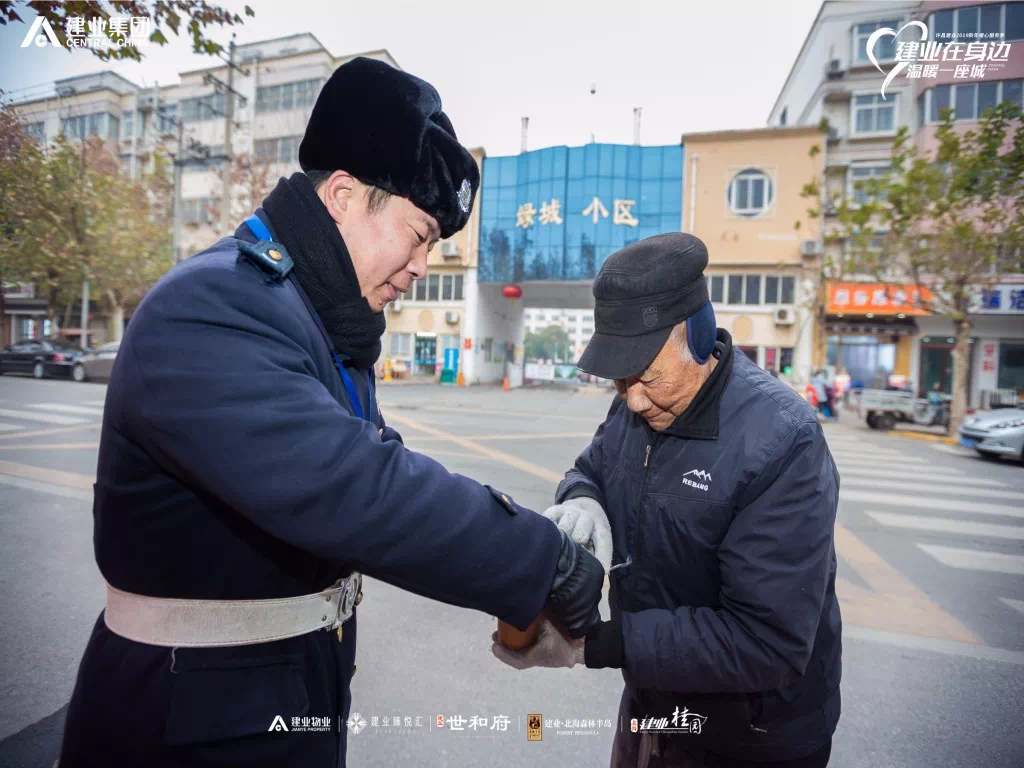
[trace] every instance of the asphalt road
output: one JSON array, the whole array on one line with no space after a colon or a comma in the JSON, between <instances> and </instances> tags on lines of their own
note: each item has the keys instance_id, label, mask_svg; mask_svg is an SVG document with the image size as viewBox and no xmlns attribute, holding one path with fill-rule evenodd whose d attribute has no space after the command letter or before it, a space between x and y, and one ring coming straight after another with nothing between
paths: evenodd
<instances>
[{"instance_id":1,"label":"asphalt road","mask_svg":"<svg viewBox=\"0 0 1024 768\"><path fill-rule=\"evenodd\" d=\"M1024 695L1024 466L986 462L956 447L869 432L846 415L842 423L825 427L842 476L841 505L836 533L844 630L843 710L830 765L845 768L913 767L1018 768L1024 764L1024 740L1020 720ZM350 766L550 766L607 765L622 682L617 672L584 669L516 672L497 663L488 652L494 619L430 602L373 581L360 608L358 672L353 682L354 708L368 725L349 739ZM0 376L0 713L0 766L51 766L57 755L64 714L84 645L103 603L103 582L92 556L91 494L105 386ZM449 389L432 386L391 386L380 391L385 417L403 434L407 447L432 455L450 469L503 489L523 504L540 510L550 503L556 482L606 413L609 396L546 390ZM526 714L541 713L546 723L542 743L526 741ZM464 717L465 730L437 729L438 715ZM553 721L588 720L586 728L555 728ZM470 728L473 717L488 719L485 727ZM504 731L493 726L498 716L509 718Z\"/></svg>"}]
</instances>

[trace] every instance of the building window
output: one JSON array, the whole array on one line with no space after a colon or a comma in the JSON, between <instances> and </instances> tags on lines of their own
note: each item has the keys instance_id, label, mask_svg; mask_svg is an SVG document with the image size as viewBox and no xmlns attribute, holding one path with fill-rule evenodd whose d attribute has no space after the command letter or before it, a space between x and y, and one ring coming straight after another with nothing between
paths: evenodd
<instances>
[{"instance_id":1,"label":"building window","mask_svg":"<svg viewBox=\"0 0 1024 768\"><path fill-rule=\"evenodd\" d=\"M1012 2L999 4L993 3L940 11L932 14L927 18L930 31L930 39L942 42L952 42L967 43L978 40L985 42L999 42L1024 39L1024 2Z\"/></svg>"},{"instance_id":2,"label":"building window","mask_svg":"<svg viewBox=\"0 0 1024 768\"><path fill-rule=\"evenodd\" d=\"M441 299L444 301L449 301L453 299L454 275L444 275L442 278L442 288Z\"/></svg>"},{"instance_id":3,"label":"building window","mask_svg":"<svg viewBox=\"0 0 1024 768\"><path fill-rule=\"evenodd\" d=\"M214 93L201 97L186 99L181 102L182 107L181 116L182 121L187 123L206 121L223 118L227 112L226 93Z\"/></svg>"},{"instance_id":4,"label":"building window","mask_svg":"<svg viewBox=\"0 0 1024 768\"><path fill-rule=\"evenodd\" d=\"M889 166L864 167L860 166L854 166L850 168L849 179L848 198L852 198L855 204L861 205L873 200L886 200L886 194L883 189L876 195L872 195L866 188L866 182L870 179L882 179L891 171Z\"/></svg>"},{"instance_id":5,"label":"building window","mask_svg":"<svg viewBox=\"0 0 1024 768\"><path fill-rule=\"evenodd\" d=\"M787 126L787 119L788 107L784 108L780 115L779 122L779 126Z\"/></svg>"},{"instance_id":6,"label":"building window","mask_svg":"<svg viewBox=\"0 0 1024 768\"><path fill-rule=\"evenodd\" d=\"M392 333L390 339L390 355L394 357L408 358L411 357L411 351L412 347L411 340L411 334L407 333Z\"/></svg>"},{"instance_id":7,"label":"building window","mask_svg":"<svg viewBox=\"0 0 1024 768\"><path fill-rule=\"evenodd\" d=\"M460 336L456 334L457 335L440 335L438 338L438 345L437 350L438 360L444 361L444 351L448 349L459 349L460 343Z\"/></svg>"},{"instance_id":8,"label":"building window","mask_svg":"<svg viewBox=\"0 0 1024 768\"><path fill-rule=\"evenodd\" d=\"M460 274L461 275L455 275L454 282L454 300L459 301L463 300L464 276Z\"/></svg>"},{"instance_id":9,"label":"building window","mask_svg":"<svg viewBox=\"0 0 1024 768\"><path fill-rule=\"evenodd\" d=\"M439 299L440 276L436 274L427 276L427 301L438 301Z\"/></svg>"},{"instance_id":10,"label":"building window","mask_svg":"<svg viewBox=\"0 0 1024 768\"><path fill-rule=\"evenodd\" d=\"M745 278L745 304L750 305L756 305L761 303L761 275L747 275Z\"/></svg>"},{"instance_id":11,"label":"building window","mask_svg":"<svg viewBox=\"0 0 1024 768\"><path fill-rule=\"evenodd\" d=\"M135 113L131 110L123 111L122 120L122 138L126 140L134 138L135 123L134 118Z\"/></svg>"},{"instance_id":12,"label":"building window","mask_svg":"<svg viewBox=\"0 0 1024 768\"><path fill-rule=\"evenodd\" d=\"M160 134L165 134L174 132L177 127L177 103L172 104L164 104L159 107L157 123L157 129Z\"/></svg>"},{"instance_id":13,"label":"building window","mask_svg":"<svg viewBox=\"0 0 1024 768\"><path fill-rule=\"evenodd\" d=\"M724 296L724 276L720 275L714 275L710 277L710 285L711 301L714 303L722 303Z\"/></svg>"},{"instance_id":14,"label":"building window","mask_svg":"<svg viewBox=\"0 0 1024 768\"><path fill-rule=\"evenodd\" d=\"M854 49L856 53L856 62L870 62L867 54L867 41L876 30L887 27L897 30L901 24L898 20L860 24L856 25L854 32ZM896 58L896 42L895 37L886 35L877 39L873 52L878 61L890 61Z\"/></svg>"},{"instance_id":15,"label":"building window","mask_svg":"<svg viewBox=\"0 0 1024 768\"><path fill-rule=\"evenodd\" d=\"M728 291L727 304L741 304L743 299L742 296L744 281L742 275L728 275Z\"/></svg>"},{"instance_id":16,"label":"building window","mask_svg":"<svg viewBox=\"0 0 1024 768\"><path fill-rule=\"evenodd\" d=\"M999 365L997 385L1000 389L1014 389L1019 393L1024 392L1024 345L1015 340L1001 341L999 348Z\"/></svg>"},{"instance_id":17,"label":"building window","mask_svg":"<svg viewBox=\"0 0 1024 768\"><path fill-rule=\"evenodd\" d=\"M219 219L220 198L206 197L203 198L186 199L182 201L183 207L183 221L189 224L212 223Z\"/></svg>"},{"instance_id":18,"label":"building window","mask_svg":"<svg viewBox=\"0 0 1024 768\"><path fill-rule=\"evenodd\" d=\"M260 161L287 164L298 164L298 151L302 136L292 136L270 139L263 139L254 141L254 150L256 159Z\"/></svg>"},{"instance_id":19,"label":"building window","mask_svg":"<svg viewBox=\"0 0 1024 768\"><path fill-rule=\"evenodd\" d=\"M892 133L895 128L894 116L899 95L893 93L889 99L884 100L880 94L862 94L854 96L854 101L852 113L853 123L853 133L860 135Z\"/></svg>"},{"instance_id":20,"label":"building window","mask_svg":"<svg viewBox=\"0 0 1024 768\"><path fill-rule=\"evenodd\" d=\"M762 171L755 169L747 169L734 176L727 189L729 206L735 214L745 217L753 217L761 214L770 207L773 201L773 186L771 178Z\"/></svg>"},{"instance_id":21,"label":"building window","mask_svg":"<svg viewBox=\"0 0 1024 768\"><path fill-rule=\"evenodd\" d=\"M775 276L767 276L765 279L765 304L778 304L778 296L779 278Z\"/></svg>"},{"instance_id":22,"label":"building window","mask_svg":"<svg viewBox=\"0 0 1024 768\"><path fill-rule=\"evenodd\" d=\"M413 297L415 301L426 301L426 278L415 281Z\"/></svg>"},{"instance_id":23,"label":"building window","mask_svg":"<svg viewBox=\"0 0 1024 768\"><path fill-rule=\"evenodd\" d=\"M484 362L492 362L493 338L485 338L480 346L484 356Z\"/></svg>"},{"instance_id":24,"label":"building window","mask_svg":"<svg viewBox=\"0 0 1024 768\"><path fill-rule=\"evenodd\" d=\"M954 111L953 120L958 121L973 121L983 116L987 110L1003 102L1008 102L1019 107L1024 106L1024 80L1013 80L993 81L977 83L937 86L919 97L930 99L930 108L927 112L929 124L941 122L943 110L951 107Z\"/></svg>"},{"instance_id":25,"label":"building window","mask_svg":"<svg viewBox=\"0 0 1024 768\"><path fill-rule=\"evenodd\" d=\"M105 113L94 113L87 115L82 115L68 118L62 121L61 132L70 139L82 139L92 136L96 136L108 139L117 139L119 135L119 120L112 115Z\"/></svg>"},{"instance_id":26,"label":"building window","mask_svg":"<svg viewBox=\"0 0 1024 768\"><path fill-rule=\"evenodd\" d=\"M46 139L45 132L45 122L34 122L26 125L26 132L28 136L41 143L45 143Z\"/></svg>"},{"instance_id":27,"label":"building window","mask_svg":"<svg viewBox=\"0 0 1024 768\"><path fill-rule=\"evenodd\" d=\"M312 107L323 83L323 79L312 79L302 81L261 87L257 89L256 109L257 113L282 111L303 108Z\"/></svg>"}]
</instances>

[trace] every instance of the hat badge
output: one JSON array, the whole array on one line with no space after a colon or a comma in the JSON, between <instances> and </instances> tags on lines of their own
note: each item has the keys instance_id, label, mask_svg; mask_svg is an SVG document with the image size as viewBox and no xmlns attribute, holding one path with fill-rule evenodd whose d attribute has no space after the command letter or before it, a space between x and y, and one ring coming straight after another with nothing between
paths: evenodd
<instances>
[{"instance_id":1,"label":"hat badge","mask_svg":"<svg viewBox=\"0 0 1024 768\"><path fill-rule=\"evenodd\" d=\"M464 179L458 191L457 196L459 206L463 213L469 213L472 194L471 184L468 179Z\"/></svg>"},{"instance_id":2,"label":"hat badge","mask_svg":"<svg viewBox=\"0 0 1024 768\"><path fill-rule=\"evenodd\" d=\"M648 328L653 328L657 323L658 317L657 306L650 306L642 309L643 325Z\"/></svg>"}]
</instances>

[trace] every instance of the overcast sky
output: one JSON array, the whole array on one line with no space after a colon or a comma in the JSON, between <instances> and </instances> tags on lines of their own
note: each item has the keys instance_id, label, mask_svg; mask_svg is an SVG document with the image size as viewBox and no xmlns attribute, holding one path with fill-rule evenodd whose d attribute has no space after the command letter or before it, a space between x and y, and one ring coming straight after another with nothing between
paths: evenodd
<instances>
[{"instance_id":1,"label":"overcast sky","mask_svg":"<svg viewBox=\"0 0 1024 768\"><path fill-rule=\"evenodd\" d=\"M675 144L684 132L763 126L820 5L820 0L584 0L536 2L499 2L495 0L288 0L247 0L257 14L237 30L240 43L312 31L334 56L386 48L403 68L435 84L463 144L484 147L491 156L518 153L520 145L520 118L530 116L529 148L587 143L592 133L600 142L631 143L634 107L642 107L641 144ZM20 48L27 24L0 26L0 87L17 100L57 78L93 72L109 66L84 50L68 52L49 46ZM146 45L143 63L113 63L116 72L141 85L176 83L178 72L209 66L209 58L191 54L189 41L168 34L168 46ZM216 28L211 35L224 44L230 40L228 28ZM19 6L19 12L30 23L34 12ZM244 2L221 2L241 13Z\"/></svg>"}]
</instances>

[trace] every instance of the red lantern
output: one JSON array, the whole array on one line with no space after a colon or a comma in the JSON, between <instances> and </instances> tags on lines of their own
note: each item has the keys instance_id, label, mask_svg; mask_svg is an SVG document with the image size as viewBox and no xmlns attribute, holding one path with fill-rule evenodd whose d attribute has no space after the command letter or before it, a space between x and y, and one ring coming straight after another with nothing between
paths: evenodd
<instances>
[{"instance_id":1,"label":"red lantern","mask_svg":"<svg viewBox=\"0 0 1024 768\"><path fill-rule=\"evenodd\" d=\"M512 300L520 298L522 295L522 291L520 287L516 285L507 285L502 289L502 293L505 298Z\"/></svg>"}]
</instances>

